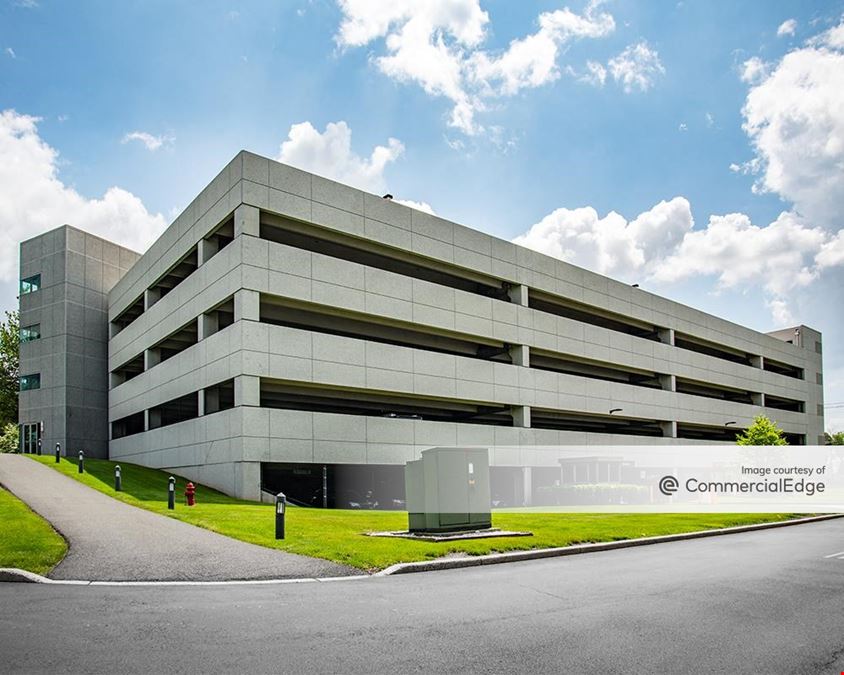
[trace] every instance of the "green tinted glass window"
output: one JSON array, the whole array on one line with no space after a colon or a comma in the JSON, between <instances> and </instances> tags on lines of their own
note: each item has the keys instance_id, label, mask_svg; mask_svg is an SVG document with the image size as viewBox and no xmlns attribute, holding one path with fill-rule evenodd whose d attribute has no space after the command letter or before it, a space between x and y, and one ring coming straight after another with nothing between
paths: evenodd
<instances>
[{"instance_id":1,"label":"green tinted glass window","mask_svg":"<svg viewBox=\"0 0 844 675\"><path fill-rule=\"evenodd\" d=\"M20 376L20 391L26 391L31 390L40 389L40 374L33 374L27 375Z\"/></svg>"},{"instance_id":2,"label":"green tinted glass window","mask_svg":"<svg viewBox=\"0 0 844 675\"><path fill-rule=\"evenodd\" d=\"M41 285L41 275L37 274L26 278L20 281L20 294L23 295L39 290Z\"/></svg>"},{"instance_id":3,"label":"green tinted glass window","mask_svg":"<svg viewBox=\"0 0 844 675\"><path fill-rule=\"evenodd\" d=\"M22 343L40 339L41 336L40 331L40 324L33 324L35 325L25 326L20 328L20 342Z\"/></svg>"}]
</instances>

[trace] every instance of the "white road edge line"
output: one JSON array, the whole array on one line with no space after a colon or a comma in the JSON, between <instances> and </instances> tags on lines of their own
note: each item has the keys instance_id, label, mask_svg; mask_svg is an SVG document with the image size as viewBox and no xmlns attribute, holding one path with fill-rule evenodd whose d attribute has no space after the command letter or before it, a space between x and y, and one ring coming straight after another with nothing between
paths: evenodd
<instances>
[{"instance_id":1,"label":"white road edge line","mask_svg":"<svg viewBox=\"0 0 844 675\"><path fill-rule=\"evenodd\" d=\"M842 551L840 552L824 556L825 560L827 558L831 558L835 557L844 556L844 551Z\"/></svg>"}]
</instances>

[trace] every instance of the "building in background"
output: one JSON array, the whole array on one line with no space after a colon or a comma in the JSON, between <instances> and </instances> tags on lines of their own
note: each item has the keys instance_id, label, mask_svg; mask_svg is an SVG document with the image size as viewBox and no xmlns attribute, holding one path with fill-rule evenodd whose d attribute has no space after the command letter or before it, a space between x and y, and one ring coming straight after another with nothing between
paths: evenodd
<instances>
[{"instance_id":1,"label":"building in background","mask_svg":"<svg viewBox=\"0 0 844 675\"><path fill-rule=\"evenodd\" d=\"M260 499L261 488L282 489L296 501L319 504L323 480L328 484L330 505L401 500L403 465L431 446L491 446L492 494L500 503L529 503L532 492L561 476L557 455L539 446L729 442L762 411L777 421L793 443L823 443L821 335L805 326L763 334L463 226L243 151L208 186L142 256L66 227L21 244L22 285L40 275L38 289L21 296L21 323L40 324L40 337L22 344L21 425L44 423L44 438L62 438L71 453L82 447L104 454L106 436L110 458L170 470L243 498ZM90 382L90 406L82 405L85 434L59 432L63 419L77 419ZM53 261L85 253L84 278ZM42 318L49 307L50 315L82 316L72 334L62 321Z\"/></svg>"}]
</instances>

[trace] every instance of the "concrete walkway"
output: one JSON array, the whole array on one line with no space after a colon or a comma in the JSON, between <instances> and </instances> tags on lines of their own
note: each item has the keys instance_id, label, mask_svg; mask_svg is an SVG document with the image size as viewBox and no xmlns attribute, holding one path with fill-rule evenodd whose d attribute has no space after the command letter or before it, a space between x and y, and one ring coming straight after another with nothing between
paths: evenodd
<instances>
[{"instance_id":1,"label":"concrete walkway","mask_svg":"<svg viewBox=\"0 0 844 675\"><path fill-rule=\"evenodd\" d=\"M200 581L329 577L360 574L359 570L322 560L283 552L239 541L117 501L30 459L18 455L0 454L0 484L25 502L55 527L69 542L69 554L48 576L57 579L114 581L121 580L190 580Z\"/></svg>"}]
</instances>

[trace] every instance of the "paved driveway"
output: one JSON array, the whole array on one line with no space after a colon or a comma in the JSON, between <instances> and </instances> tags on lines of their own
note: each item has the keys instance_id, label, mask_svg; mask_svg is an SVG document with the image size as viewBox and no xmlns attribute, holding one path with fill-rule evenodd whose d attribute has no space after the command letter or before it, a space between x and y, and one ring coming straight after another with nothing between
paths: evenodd
<instances>
[{"instance_id":1,"label":"paved driveway","mask_svg":"<svg viewBox=\"0 0 844 675\"><path fill-rule=\"evenodd\" d=\"M330 562L252 545L117 501L30 459L19 455L0 454L0 483L51 523L69 541L69 554L48 576L57 579L99 580L214 580L327 577L361 574L357 570Z\"/></svg>"},{"instance_id":2,"label":"paved driveway","mask_svg":"<svg viewBox=\"0 0 844 675\"><path fill-rule=\"evenodd\" d=\"M0 584L0 673L299 673L441 673L666 674L833 675L844 670L844 521L836 520L776 529L543 560L343 582L258 585L131 587Z\"/></svg>"}]
</instances>

